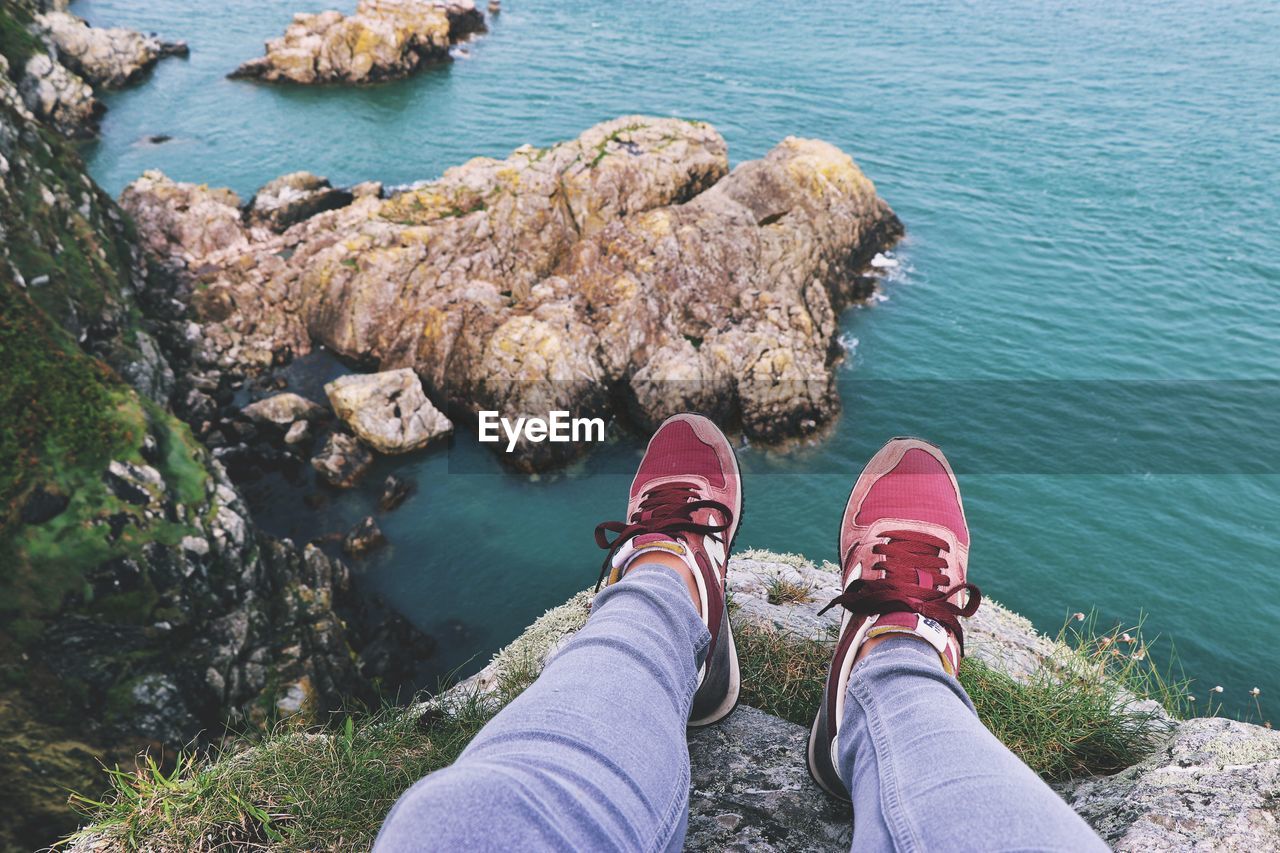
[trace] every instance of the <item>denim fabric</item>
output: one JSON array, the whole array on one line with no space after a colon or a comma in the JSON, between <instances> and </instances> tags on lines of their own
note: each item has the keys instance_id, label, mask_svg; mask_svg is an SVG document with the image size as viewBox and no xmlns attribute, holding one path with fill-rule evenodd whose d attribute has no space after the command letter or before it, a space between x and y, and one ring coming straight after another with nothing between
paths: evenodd
<instances>
[{"instance_id":1,"label":"denim fabric","mask_svg":"<svg viewBox=\"0 0 1280 853\"><path fill-rule=\"evenodd\" d=\"M945 672L937 653L923 641L907 637L890 637L871 650L851 671L838 743L837 767L851 789L854 817L853 849L871 851L1083 851L1108 849L1087 824L1035 774L982 725L969 698L957 680Z\"/></svg>"},{"instance_id":2,"label":"denim fabric","mask_svg":"<svg viewBox=\"0 0 1280 853\"><path fill-rule=\"evenodd\" d=\"M687 825L690 763L684 729L709 637L678 574L662 566L640 566L598 596L586 626L551 660L538 680L487 725L454 764L420 780L392 807L374 847L380 853L415 850L470 851L509 850L656 851L681 849ZM943 672L936 653L919 641L894 638L874 649L853 671L841 730L839 764L844 778L851 780L855 813L854 848L861 850L1072 850L1106 849L1083 821L981 725L959 683Z\"/></svg>"},{"instance_id":3,"label":"denim fabric","mask_svg":"<svg viewBox=\"0 0 1280 853\"><path fill-rule=\"evenodd\" d=\"M678 573L663 566L634 566L621 582L605 588L596 598L589 621L547 665L538 680L490 721L454 764L422 779L400 798L388 816L374 847L379 852L422 850L460 851L611 850L659 851L680 849L685 835L690 777L685 725L710 638Z\"/></svg>"}]
</instances>

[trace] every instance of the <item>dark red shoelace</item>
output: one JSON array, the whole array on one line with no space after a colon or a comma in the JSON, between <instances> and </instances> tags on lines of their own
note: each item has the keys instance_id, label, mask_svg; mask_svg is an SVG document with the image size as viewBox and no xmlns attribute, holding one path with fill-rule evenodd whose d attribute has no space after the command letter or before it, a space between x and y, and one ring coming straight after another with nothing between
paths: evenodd
<instances>
[{"instance_id":1,"label":"dark red shoelace","mask_svg":"<svg viewBox=\"0 0 1280 853\"><path fill-rule=\"evenodd\" d=\"M723 538L716 535L728 529L732 522L732 512L719 501L701 499L696 485L683 482L670 482L659 485L644 493L637 510L626 523L618 521L600 523L595 530L595 539L598 546L607 550L596 587L597 592L609 572L614 555L628 541L637 536L649 534L663 534L679 540L686 540L686 533L707 536L723 543ZM709 509L719 512L725 520L721 526L696 522L693 518L694 511ZM609 540L608 533L617 533L616 539Z\"/></svg>"},{"instance_id":2,"label":"dark red shoelace","mask_svg":"<svg viewBox=\"0 0 1280 853\"><path fill-rule=\"evenodd\" d=\"M873 546L872 552L882 557L870 567L885 572L884 577L870 580L858 578L843 593L830 601L820 615L838 604L857 616L897 612L913 612L938 622L953 633L963 656L963 632L958 617L974 615L981 602L981 592L975 585L967 583L948 591L949 580L943 572L948 560L941 555L950 548L944 540L923 532L904 530L893 530L880 534L888 540ZM959 589L966 589L970 594L963 608L956 605L947 599ZM920 584L921 572L925 575L928 586ZM850 549L848 559L852 559L857 547Z\"/></svg>"}]
</instances>

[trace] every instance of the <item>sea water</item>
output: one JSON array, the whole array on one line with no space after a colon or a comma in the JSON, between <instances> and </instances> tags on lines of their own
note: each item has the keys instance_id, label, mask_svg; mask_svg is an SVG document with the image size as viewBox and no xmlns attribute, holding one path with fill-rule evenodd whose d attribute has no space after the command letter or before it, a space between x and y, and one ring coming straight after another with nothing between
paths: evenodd
<instances>
[{"instance_id":1,"label":"sea water","mask_svg":"<svg viewBox=\"0 0 1280 853\"><path fill-rule=\"evenodd\" d=\"M573 137L593 123L630 112L707 119L726 136L734 163L760 156L787 134L823 138L851 153L906 224L907 238L882 265L883 297L842 317L844 414L825 440L782 453L744 447L748 514L737 544L833 558L838 520L853 476L886 437L910 432L941 442L960 472L973 538L971 580L1051 634L1071 612L1097 609L1105 626L1145 619L1147 632L1174 638L1202 708L1217 683L1228 715L1258 715L1248 691L1258 685L1267 717L1280 711L1274 656L1280 636L1280 480L1268 440L1277 427L1241 388L1268 391L1280 368L1280 5L1232 0L854 3L732 0L566 3L507 0L489 35L459 51L457 62L375 88L275 87L223 77L285 28L294 12L354 8L353 0L77 1L72 9L97 25L118 24L190 41L191 58L165 60L144 85L109 96L102 140L86 150L92 174L114 194L147 168L248 194L275 175L306 168L342 185L373 178L393 185L431 178L465 159ZM642 440L621 434L564 473L536 478L512 474L463 430L452 449L382 463L368 485L313 511L267 480L248 489L264 526L283 535L344 530L375 506L378 477L391 470L417 481L415 497L378 520L392 544L356 567L364 584L439 639L435 671L473 670L544 610L594 581L600 555L591 538L596 522L619 517Z\"/></svg>"}]
</instances>

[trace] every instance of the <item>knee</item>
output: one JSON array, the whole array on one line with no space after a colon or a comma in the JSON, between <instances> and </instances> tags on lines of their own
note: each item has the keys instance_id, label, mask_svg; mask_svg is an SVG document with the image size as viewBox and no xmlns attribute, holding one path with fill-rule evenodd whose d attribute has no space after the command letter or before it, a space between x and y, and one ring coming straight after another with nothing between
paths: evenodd
<instances>
[{"instance_id":1,"label":"knee","mask_svg":"<svg viewBox=\"0 0 1280 853\"><path fill-rule=\"evenodd\" d=\"M399 851L454 850L482 851L502 849L501 839L510 837L502 828L516 823L524 834L537 827L537 821L530 819L530 808L516 781L499 772L457 764L424 777L400 797L385 819L375 844L377 853L395 853Z\"/></svg>"}]
</instances>

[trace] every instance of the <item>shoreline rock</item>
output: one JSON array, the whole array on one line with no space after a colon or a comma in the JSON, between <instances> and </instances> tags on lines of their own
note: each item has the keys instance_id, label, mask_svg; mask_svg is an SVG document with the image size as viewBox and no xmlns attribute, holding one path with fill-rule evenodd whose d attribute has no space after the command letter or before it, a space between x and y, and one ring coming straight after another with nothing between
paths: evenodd
<instances>
[{"instance_id":1,"label":"shoreline rock","mask_svg":"<svg viewBox=\"0 0 1280 853\"><path fill-rule=\"evenodd\" d=\"M166 42L153 35L146 35L124 28L99 28L90 26L84 19L65 11L48 11L37 16L36 21L45 30L61 62L91 85L110 89L123 87L136 82L162 58L188 55L189 50L185 42Z\"/></svg>"},{"instance_id":2,"label":"shoreline rock","mask_svg":"<svg viewBox=\"0 0 1280 853\"><path fill-rule=\"evenodd\" d=\"M369 83L405 77L427 64L449 61L449 47L466 37L486 30L483 14L476 9L473 0L360 0L355 12L348 16L332 10L315 14L297 13L284 35L266 42L264 56L247 61L227 76L234 78L254 78L269 82L289 82L299 84L338 83Z\"/></svg>"}]
</instances>

